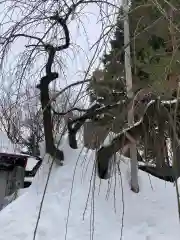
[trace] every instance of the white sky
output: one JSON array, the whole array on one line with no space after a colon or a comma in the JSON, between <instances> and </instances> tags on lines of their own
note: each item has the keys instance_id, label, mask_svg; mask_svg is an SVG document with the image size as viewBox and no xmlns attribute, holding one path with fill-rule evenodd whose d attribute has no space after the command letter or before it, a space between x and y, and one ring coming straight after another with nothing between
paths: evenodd
<instances>
[{"instance_id":1,"label":"white sky","mask_svg":"<svg viewBox=\"0 0 180 240\"><path fill-rule=\"evenodd\" d=\"M77 17L75 14L75 19L70 23L69 27L71 35L71 48L62 52L63 58L63 62L67 68L63 68L64 72L59 74L59 79L56 81L59 87L62 88L69 84L76 81L83 80L85 71L86 71L93 56L96 50L96 46L91 49L93 45L99 38L101 34L103 28L105 28L105 23L100 22L100 15L99 8L96 4L91 4L86 7L79 13L77 13ZM6 66L9 75L9 67L11 68L15 62L14 59L17 59L17 55L22 49L22 47L25 43L25 39L21 38L13 47L9 56ZM4 87L6 81L6 89L9 90L10 88L10 83L15 81L11 74L7 79L7 75L0 86ZM105 18L107 19L105 21L109 26L113 20L114 21L116 16L115 14ZM103 14L112 14L112 8L106 6L103 10ZM38 61L35 66L38 70L38 65L44 65L44 59ZM116 3L116 6L120 6L120 1L116 0L110 0L110 2ZM93 69L99 64L99 59L98 57L95 63ZM25 86L27 81L35 81L29 77L24 83ZM0 20L4 13L2 9L0 12ZM101 43L99 50L102 46L105 47L101 41ZM102 54L102 48L99 55L101 58ZM17 15L20 17L20 14Z\"/></svg>"}]
</instances>

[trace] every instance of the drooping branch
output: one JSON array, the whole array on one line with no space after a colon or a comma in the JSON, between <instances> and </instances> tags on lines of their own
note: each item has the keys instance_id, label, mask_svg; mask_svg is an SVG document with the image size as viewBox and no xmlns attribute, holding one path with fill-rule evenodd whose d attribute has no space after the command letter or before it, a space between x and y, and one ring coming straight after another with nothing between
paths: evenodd
<instances>
[{"instance_id":1,"label":"drooping branch","mask_svg":"<svg viewBox=\"0 0 180 240\"><path fill-rule=\"evenodd\" d=\"M66 90L71 88L72 87L83 84L91 81L88 79L84 79L86 80L78 81L69 85L64 88L59 92L52 98L52 101L55 101L58 96L59 96L66 91Z\"/></svg>"},{"instance_id":2,"label":"drooping branch","mask_svg":"<svg viewBox=\"0 0 180 240\"><path fill-rule=\"evenodd\" d=\"M161 112L163 118L164 116L164 121L168 121L169 119L166 113L175 106L177 99L169 101L160 101L158 98L157 100L153 100L148 103L146 107L143 115L141 119L132 126L128 128L123 131L115 138L111 142L108 146L102 146L99 150L97 154L98 173L100 178L105 178L108 169L109 161L115 153L121 149L122 151L126 146L135 141L136 142L143 136L145 131L148 131L150 122L154 119L149 120L152 116L157 117L156 110L158 111L157 106L163 108L167 109L167 112L162 111ZM99 115L107 112L107 110L117 107L120 103L116 104L103 107L96 105L88 109L86 113L80 117L72 120L68 122L69 138L69 143L72 148L77 148L76 133L82 126L87 119L95 119Z\"/></svg>"},{"instance_id":3,"label":"drooping branch","mask_svg":"<svg viewBox=\"0 0 180 240\"><path fill-rule=\"evenodd\" d=\"M100 178L104 179L107 174L109 163L110 160L114 154L122 149L128 144L129 144L133 141L138 141L144 133L146 127L148 129L150 124L149 120L149 116L153 117L152 116L153 112L155 115L157 110L157 105L159 106L158 107L161 111L162 116L164 119L164 121L168 121L170 123L170 127L173 132L173 135L176 136L176 141L178 141L176 132L175 131L173 127L173 123L169 112L168 109L174 107L177 101L178 100L166 101L160 101L154 100L148 103L143 115L139 122L135 123L133 126L128 128L123 131L116 137L112 140L110 144L106 146L102 146L98 151L97 156L98 174Z\"/></svg>"},{"instance_id":4,"label":"drooping branch","mask_svg":"<svg viewBox=\"0 0 180 240\"><path fill-rule=\"evenodd\" d=\"M14 33L10 34L10 36L5 38L6 37L0 37L0 44L6 44L4 43L8 44L12 42L17 38L22 37L30 39L33 39L37 41L43 45L44 47L45 45L45 44L42 39L36 36L29 35L24 33L20 34L21 33L17 34L12 34Z\"/></svg>"},{"instance_id":5,"label":"drooping branch","mask_svg":"<svg viewBox=\"0 0 180 240\"><path fill-rule=\"evenodd\" d=\"M125 102L126 101L122 101L115 104L102 107L98 104L97 103L88 109L87 110L85 114L75 119L69 121L68 125L69 137L69 143L72 148L75 149L77 148L76 135L77 131L81 128L86 120L94 120L98 119L98 116L112 109L114 109L119 106L124 104ZM137 128L134 126L138 126L140 124L142 124L144 127L145 123L143 122L146 122L146 126L148 125L148 121L147 117L151 115L149 114L152 113L157 100L153 100L149 102L146 107L143 115L139 122L135 123L130 129L129 127L129 131L131 131L131 128ZM161 104L167 108L172 108L175 104L177 100L175 98L174 100L168 101L161 101ZM128 105L131 102L127 102ZM142 128L143 130L141 131L144 131L144 128ZM57 111L56 114L59 114ZM128 141L130 144L129 140ZM119 148L120 150L120 145Z\"/></svg>"},{"instance_id":6,"label":"drooping branch","mask_svg":"<svg viewBox=\"0 0 180 240\"><path fill-rule=\"evenodd\" d=\"M53 109L52 110L54 114L59 116L63 116L69 113L75 111L82 112L86 112L89 110L87 109L82 109L77 107L73 107L75 108L72 108L65 112L58 112Z\"/></svg>"}]
</instances>

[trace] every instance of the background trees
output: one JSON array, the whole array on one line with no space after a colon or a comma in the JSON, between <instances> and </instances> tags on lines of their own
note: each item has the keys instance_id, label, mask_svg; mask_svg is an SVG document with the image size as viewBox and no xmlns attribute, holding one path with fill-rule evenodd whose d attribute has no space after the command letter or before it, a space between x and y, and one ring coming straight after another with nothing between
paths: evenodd
<instances>
[{"instance_id":1,"label":"background trees","mask_svg":"<svg viewBox=\"0 0 180 240\"><path fill-rule=\"evenodd\" d=\"M176 0L172 4L162 1L157 2L151 1L132 1L130 5L130 11L129 15L131 38L131 56L133 79L133 88L135 95L133 103L127 99L125 82L124 77L124 53L123 49L125 48L123 39L124 35L123 22L123 13L122 8L119 12L116 22L116 28L114 32L114 36L110 41L110 50L105 53L102 59L103 67L95 71L88 89L90 95L91 101L97 100L101 106L117 104L119 106L106 111L96 123L107 126L115 133L121 132L127 124L127 110L133 106L135 115L135 121L139 121L142 117L150 101L155 99L170 100L177 98L177 93L179 78L179 48L178 44L179 34L178 23L180 16L178 9L179 4ZM140 137L138 147L144 158L152 163L154 162L159 169L170 164L168 152L170 151L169 145L166 141L173 138L168 130L170 123L162 113L155 107L154 111L148 111L150 123L146 122L146 127L139 132ZM169 113L174 119L174 112L168 108ZM178 112L176 112L176 122L177 123ZM178 126L179 124L176 125L178 135ZM175 107L171 106L172 110Z\"/></svg>"}]
</instances>

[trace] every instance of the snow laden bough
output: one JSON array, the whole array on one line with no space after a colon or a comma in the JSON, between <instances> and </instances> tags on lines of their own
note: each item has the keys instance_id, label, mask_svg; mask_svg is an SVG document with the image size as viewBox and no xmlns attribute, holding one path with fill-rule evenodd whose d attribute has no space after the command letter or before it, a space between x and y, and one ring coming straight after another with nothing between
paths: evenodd
<instances>
[{"instance_id":1,"label":"snow laden bough","mask_svg":"<svg viewBox=\"0 0 180 240\"><path fill-rule=\"evenodd\" d=\"M149 137L147 133L156 127L155 123L158 127L160 131L161 129L164 135L167 133L171 136L177 146L179 141L176 132L174 128L174 123L170 111L175 107L177 103L176 99L169 101L162 101L159 99L155 100L152 100L148 103L140 120L129 127L125 129L114 138L110 143L105 146L101 146L98 150L96 155L97 171L99 178L104 179L108 179L110 176L110 169L112 169L112 165L115 164L113 157L117 152L123 152L123 150L128 148L129 144L136 142L143 141L145 145L149 141L148 136ZM76 149L78 148L77 144L76 135L78 131L84 124L88 120L96 120L100 114L105 113L105 111L116 107L121 103L117 103L117 104L100 107L98 103L89 108L85 114L78 118L69 120L68 125L69 144L71 148ZM172 182L180 176L180 171L172 174L174 176L170 176ZM160 164L159 159L165 158L164 153L159 153L163 155L156 157L156 165ZM164 124L160 130L160 126L159 122L162 122L163 119ZM163 176L160 178L165 180L167 179ZM180 167L176 168L180 170Z\"/></svg>"}]
</instances>

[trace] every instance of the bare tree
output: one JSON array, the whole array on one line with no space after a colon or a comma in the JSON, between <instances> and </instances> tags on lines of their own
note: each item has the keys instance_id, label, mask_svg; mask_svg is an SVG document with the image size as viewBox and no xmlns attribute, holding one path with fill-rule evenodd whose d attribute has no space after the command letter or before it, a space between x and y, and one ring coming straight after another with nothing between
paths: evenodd
<instances>
[{"instance_id":1,"label":"bare tree","mask_svg":"<svg viewBox=\"0 0 180 240\"><path fill-rule=\"evenodd\" d=\"M18 102L13 98L12 94L10 95L7 91L6 95L4 90L1 100L0 109L1 116L0 121L3 129L7 134L9 138L14 144L18 144L27 149L31 149L30 153L35 156L35 147L37 150L38 144L42 141L43 137L42 111L41 113L40 108L39 94L36 93L35 89L30 86L28 86L23 94L19 98Z\"/></svg>"},{"instance_id":2,"label":"bare tree","mask_svg":"<svg viewBox=\"0 0 180 240\"><path fill-rule=\"evenodd\" d=\"M13 81L14 93L14 102L18 103L23 85L31 82L37 84L36 80L40 80L37 86L40 92L40 100L42 111L42 117L46 146L46 150L51 156L56 158L58 164L64 159L64 155L62 151L58 149L54 141L53 128L54 130L52 113L55 112L52 106L49 90L51 83L58 79L59 75L58 71L62 68L62 52L63 52L70 48L70 21L76 18L76 14L88 4L95 4L100 9L102 17L102 24L104 18L109 16L106 12L102 16L104 6L116 7L113 3L101 0L97 1L91 0L67 1L52 1L48 0L30 1L19 1L9 0L11 1L2 2L1 5L4 9L4 15L6 20L2 20L2 25L4 25L1 32L0 43L0 53L1 65L5 73L8 69L6 60L10 61L10 50L19 45L21 50L19 56L13 59L11 69ZM103 39L106 34L105 27L100 35L99 43ZM14 118L13 127L17 125ZM91 69L89 68L85 75L85 82L86 80L87 72ZM17 137L17 133L12 135ZM10 20L6 21L8 17ZM12 113L10 118L12 119Z\"/></svg>"}]
</instances>

